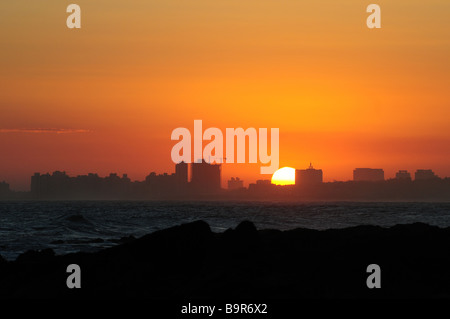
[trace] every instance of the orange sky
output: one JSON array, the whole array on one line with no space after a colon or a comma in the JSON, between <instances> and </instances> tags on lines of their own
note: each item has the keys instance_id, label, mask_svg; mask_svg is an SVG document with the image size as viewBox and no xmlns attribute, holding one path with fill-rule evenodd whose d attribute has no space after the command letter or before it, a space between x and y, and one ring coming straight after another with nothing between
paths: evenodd
<instances>
[{"instance_id":1,"label":"orange sky","mask_svg":"<svg viewBox=\"0 0 450 319\"><path fill-rule=\"evenodd\" d=\"M0 180L7 180L13 189L28 190L31 173L64 170L72 175L93 172L105 175L111 172L128 173L131 178L141 180L150 172L174 172L169 152L175 143L170 140L171 131L179 126L193 129L193 119L202 119L205 127L276 127L280 129L280 165L306 169L310 162L323 169L325 181L351 179L354 167L384 168L388 179L399 169L431 168L440 176L450 176L450 129L448 123L450 116L450 19L450 4L447 0L421 1L377 1L382 11L382 29L370 30L365 25L367 4L357 0L335 1L261 0L128 0L76 0L82 10L82 30L69 30L66 26L66 6L73 2L57 0L39 1L1 1L0 7ZM223 169L223 180L238 175L247 183L267 176L258 175L260 164L227 164ZM52 128L65 129L63 134L47 130ZM19 130L40 128L43 132Z\"/></svg>"}]
</instances>

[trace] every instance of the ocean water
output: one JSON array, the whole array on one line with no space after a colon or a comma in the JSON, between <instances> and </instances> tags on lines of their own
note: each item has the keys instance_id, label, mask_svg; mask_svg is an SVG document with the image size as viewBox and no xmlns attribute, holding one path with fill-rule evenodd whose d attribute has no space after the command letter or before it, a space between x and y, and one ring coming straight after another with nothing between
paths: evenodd
<instances>
[{"instance_id":1,"label":"ocean water","mask_svg":"<svg viewBox=\"0 0 450 319\"><path fill-rule=\"evenodd\" d=\"M301 227L320 230L334 228L342 228L359 225L378 225L383 227L420 222L441 227L450 227L450 203L356 203L348 202L326 203L281 203L259 202L163 202L141 201L50 201L46 202L32 201L14 202L0 202L0 255L9 260L14 260L19 254L31 249L51 248L58 254L82 251L90 252L116 245L119 238L130 236L139 237L152 232L184 223L200 220L208 222L213 232L222 232L229 228L235 228L242 220L250 220L260 229L274 229L287 230Z\"/></svg>"}]
</instances>

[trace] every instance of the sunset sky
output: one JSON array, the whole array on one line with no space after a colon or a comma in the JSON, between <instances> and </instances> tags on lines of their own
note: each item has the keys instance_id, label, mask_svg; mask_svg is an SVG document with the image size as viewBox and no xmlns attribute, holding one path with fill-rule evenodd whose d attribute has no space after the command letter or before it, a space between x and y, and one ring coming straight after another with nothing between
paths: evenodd
<instances>
[{"instance_id":1,"label":"sunset sky","mask_svg":"<svg viewBox=\"0 0 450 319\"><path fill-rule=\"evenodd\" d=\"M262 0L100 0L48 1L21 0L0 2L0 181L5 180L16 190L28 190L31 174L64 170L71 175L96 172L103 176L112 172L127 173L132 180L142 180L152 171L159 173L175 171L170 155L174 143L170 138L172 130L178 127L193 129L194 119L203 119L203 127L280 128L280 165L306 169L310 163L324 171L324 181L351 179L354 167L384 168L386 178L393 177L398 169L432 169L441 177L450 176L450 2L446 0L377 1L381 8L382 29L368 29L366 25L368 2L353 0L338 1ZM259 174L260 164L228 164L223 167L223 183L232 176L238 176L247 183L271 177ZM82 28L78 30L66 28L66 6L75 2L82 8Z\"/></svg>"}]
</instances>

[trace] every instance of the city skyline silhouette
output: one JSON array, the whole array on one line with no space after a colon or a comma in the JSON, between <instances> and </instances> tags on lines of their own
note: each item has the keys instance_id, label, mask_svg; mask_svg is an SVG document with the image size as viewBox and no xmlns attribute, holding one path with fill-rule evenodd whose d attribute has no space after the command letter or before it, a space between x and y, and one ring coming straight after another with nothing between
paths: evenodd
<instances>
[{"instance_id":1,"label":"city skyline silhouette","mask_svg":"<svg viewBox=\"0 0 450 319\"><path fill-rule=\"evenodd\" d=\"M143 180L132 181L126 173L121 176L115 173L102 177L95 173L84 175L70 176L64 171L55 171L51 174L36 173L31 177L30 192L14 192L6 181L0 182L0 199L32 199L36 200L55 199L76 199L80 200L97 199L134 199L138 200L153 199L180 199L184 200L209 199L268 199L291 200L384 200L432 200L450 200L450 181L448 177L440 178L430 169L416 169L413 179L407 170L399 170L394 178L385 179L383 169L363 168L357 168L353 170L353 180L345 181L323 182L323 169L315 169L311 163L307 169L296 169L295 185L275 185L268 179L260 179L246 187L238 176L230 178L227 182L228 188L222 188L221 164L209 164L204 161L189 164L182 162L175 165L175 172L159 174L152 172Z\"/></svg>"}]
</instances>

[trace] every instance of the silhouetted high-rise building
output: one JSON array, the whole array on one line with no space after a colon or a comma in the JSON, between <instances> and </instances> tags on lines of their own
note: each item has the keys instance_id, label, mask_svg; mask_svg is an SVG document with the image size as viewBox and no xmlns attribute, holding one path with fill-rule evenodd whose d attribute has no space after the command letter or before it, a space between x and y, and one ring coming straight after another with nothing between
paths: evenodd
<instances>
[{"instance_id":1,"label":"silhouetted high-rise building","mask_svg":"<svg viewBox=\"0 0 450 319\"><path fill-rule=\"evenodd\" d=\"M42 175L38 173L34 174L31 179L31 190L35 198L39 198L44 199L49 198L53 198L57 199L66 197L69 191L70 179L66 172L56 171L51 175L47 173Z\"/></svg>"},{"instance_id":2,"label":"silhouetted high-rise building","mask_svg":"<svg viewBox=\"0 0 450 319\"><path fill-rule=\"evenodd\" d=\"M201 162L193 163L191 165L192 172L191 177L191 185L195 191L209 192L218 192L221 188L221 164L209 164L204 161Z\"/></svg>"},{"instance_id":3,"label":"silhouetted high-rise building","mask_svg":"<svg viewBox=\"0 0 450 319\"><path fill-rule=\"evenodd\" d=\"M298 185L314 185L321 184L323 181L323 173L321 169L314 169L311 163L308 169L301 170L297 169L295 173L295 184Z\"/></svg>"},{"instance_id":4,"label":"silhouetted high-rise building","mask_svg":"<svg viewBox=\"0 0 450 319\"><path fill-rule=\"evenodd\" d=\"M415 173L415 180L425 180L436 179L439 177L435 175L435 173L430 169L418 169Z\"/></svg>"},{"instance_id":5,"label":"silhouetted high-rise building","mask_svg":"<svg viewBox=\"0 0 450 319\"><path fill-rule=\"evenodd\" d=\"M356 168L353 172L353 180L356 181L384 181L384 170L382 169L362 168Z\"/></svg>"},{"instance_id":6,"label":"silhouetted high-rise building","mask_svg":"<svg viewBox=\"0 0 450 319\"><path fill-rule=\"evenodd\" d=\"M40 186L40 173L36 173L32 176L31 177L31 193L37 198L39 198Z\"/></svg>"},{"instance_id":7,"label":"silhouetted high-rise building","mask_svg":"<svg viewBox=\"0 0 450 319\"><path fill-rule=\"evenodd\" d=\"M180 162L175 165L175 173L177 182L179 185L183 185L187 183L188 181L188 164L184 162Z\"/></svg>"},{"instance_id":8,"label":"silhouetted high-rise building","mask_svg":"<svg viewBox=\"0 0 450 319\"><path fill-rule=\"evenodd\" d=\"M396 180L409 181L411 181L411 176L409 172L405 170L399 170L396 174Z\"/></svg>"},{"instance_id":9,"label":"silhouetted high-rise building","mask_svg":"<svg viewBox=\"0 0 450 319\"><path fill-rule=\"evenodd\" d=\"M234 178L233 176L228 182L228 189L231 190L236 189L240 189L244 188L243 181L242 179L241 181L239 177Z\"/></svg>"},{"instance_id":10,"label":"silhouetted high-rise building","mask_svg":"<svg viewBox=\"0 0 450 319\"><path fill-rule=\"evenodd\" d=\"M0 198L7 198L11 193L9 184L3 181L4 182L0 182Z\"/></svg>"}]
</instances>

